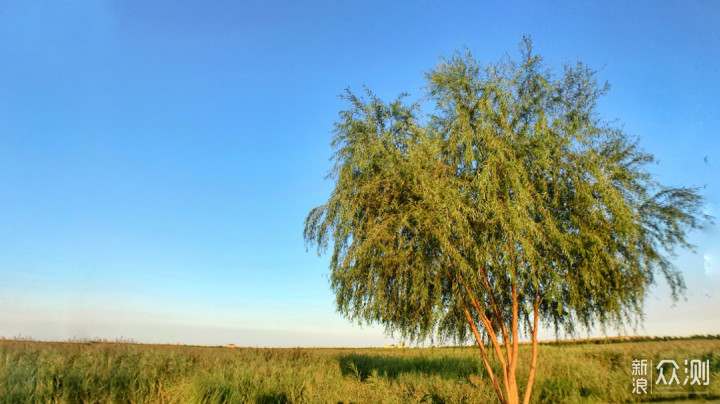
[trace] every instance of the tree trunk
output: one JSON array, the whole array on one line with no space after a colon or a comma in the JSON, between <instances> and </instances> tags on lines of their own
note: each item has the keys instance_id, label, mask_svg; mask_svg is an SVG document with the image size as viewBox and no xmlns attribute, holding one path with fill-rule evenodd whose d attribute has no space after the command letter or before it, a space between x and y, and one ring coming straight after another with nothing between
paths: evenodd
<instances>
[{"instance_id":1,"label":"tree trunk","mask_svg":"<svg viewBox=\"0 0 720 404\"><path fill-rule=\"evenodd\" d=\"M506 388L506 395L508 404L519 404L519 396L516 376L517 364L519 356L519 342L518 338L519 334L518 329L518 297L516 285L512 285L512 304L511 345L506 347L509 359L508 364L508 382Z\"/></svg>"},{"instance_id":2,"label":"tree trunk","mask_svg":"<svg viewBox=\"0 0 720 404\"><path fill-rule=\"evenodd\" d=\"M508 375L509 383L506 388L507 392L507 404L519 404L519 397L517 384L516 379L515 372L513 372Z\"/></svg>"},{"instance_id":3,"label":"tree trunk","mask_svg":"<svg viewBox=\"0 0 720 404\"><path fill-rule=\"evenodd\" d=\"M538 342L537 338L538 326L538 320L539 300L536 295L534 306L533 317L532 340L532 354L531 361L526 389L525 391L523 403L525 404L529 404L535 375L538 352Z\"/></svg>"}]
</instances>

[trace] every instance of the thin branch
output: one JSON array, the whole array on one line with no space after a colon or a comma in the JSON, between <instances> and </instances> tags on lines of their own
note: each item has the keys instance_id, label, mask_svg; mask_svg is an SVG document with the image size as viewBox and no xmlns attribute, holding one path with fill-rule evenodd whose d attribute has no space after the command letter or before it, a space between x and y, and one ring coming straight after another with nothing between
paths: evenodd
<instances>
[{"instance_id":1,"label":"thin branch","mask_svg":"<svg viewBox=\"0 0 720 404\"><path fill-rule=\"evenodd\" d=\"M509 376L508 371L508 367L503 357L501 348L498 341L496 334L489 319L481 309L478 302L471 294L469 290L463 281L461 276L457 277L464 290L466 295L478 313L489 335L490 339L502 368L503 374L503 383L507 390ZM464 307L466 307L464 302L463 300ZM505 349L508 349L507 344ZM474 321L472 325L474 327Z\"/></svg>"},{"instance_id":2,"label":"thin branch","mask_svg":"<svg viewBox=\"0 0 720 404\"><path fill-rule=\"evenodd\" d=\"M486 352L485 348L482 342L482 339L474 322L465 302L463 302L463 307L466 318L476 339L476 341L480 349L482 358L487 370L490 379L501 402L502 403L506 403L502 390L497 381L494 373L490 365L489 359Z\"/></svg>"},{"instance_id":3,"label":"thin branch","mask_svg":"<svg viewBox=\"0 0 720 404\"><path fill-rule=\"evenodd\" d=\"M478 268L484 279L493 310L500 326L503 336L503 340L506 347L510 346L509 342L509 337L505 323L493 296L492 289L489 282L489 279L485 271L481 265L479 265Z\"/></svg>"}]
</instances>

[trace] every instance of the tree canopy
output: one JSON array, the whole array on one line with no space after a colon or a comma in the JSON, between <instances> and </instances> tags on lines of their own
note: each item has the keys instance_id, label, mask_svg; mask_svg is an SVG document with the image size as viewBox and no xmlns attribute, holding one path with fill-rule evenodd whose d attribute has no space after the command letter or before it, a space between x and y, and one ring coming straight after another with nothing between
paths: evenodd
<instances>
[{"instance_id":1,"label":"tree canopy","mask_svg":"<svg viewBox=\"0 0 720 404\"><path fill-rule=\"evenodd\" d=\"M406 103L406 94L387 104L367 90L364 98L347 91L344 96L350 107L340 113L332 139L334 165L329 176L336 184L327 202L309 212L303 237L321 253L331 247L331 281L339 310L353 320L380 324L410 340L434 338L462 341L473 336L477 339L490 373L482 343L491 342L503 366L504 392L498 392L501 401L517 402L517 393L511 392L517 363L517 340L524 331L536 341L538 320L558 331L574 332L578 328L619 326L641 320L643 299L658 274L665 278L675 299L684 290L682 275L670 260L676 246L689 247L688 230L702 226L705 219L700 213L702 199L695 187L663 187L646 169L654 158L639 147L638 141L599 116L596 102L610 87L597 81L597 73L582 62L566 65L558 75L545 66L541 57L533 54L530 39L523 39L518 60L506 57L495 63L482 64L467 51L442 60L427 73L427 97L434 109L423 114L419 103Z\"/></svg>"}]
</instances>

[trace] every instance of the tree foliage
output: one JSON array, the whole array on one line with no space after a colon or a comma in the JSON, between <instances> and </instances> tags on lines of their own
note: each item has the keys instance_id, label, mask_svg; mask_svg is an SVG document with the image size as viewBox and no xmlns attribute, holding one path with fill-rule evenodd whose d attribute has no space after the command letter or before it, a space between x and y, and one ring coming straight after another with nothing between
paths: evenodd
<instances>
[{"instance_id":1,"label":"tree foliage","mask_svg":"<svg viewBox=\"0 0 720 404\"><path fill-rule=\"evenodd\" d=\"M481 324L484 341L505 341L508 365L514 361L509 348L524 330L529 335L537 332L537 319L559 331L574 332L577 327L620 326L641 318L643 299L658 273L666 279L675 298L685 289L680 272L670 262L675 246L688 247L687 232L704 224L700 212L702 200L696 188L662 186L646 170L653 157L640 148L637 141L599 116L596 104L610 87L597 83L596 72L581 62L565 66L561 73L555 75L532 50L529 38L522 41L518 60L506 57L495 63L482 64L467 51L442 60L427 73L427 100L435 104L431 113L422 114L419 104L406 104L404 95L387 104L366 89L366 99L347 91L344 97L351 107L341 112L333 133L334 165L329 175L336 184L327 202L313 209L307 217L304 238L321 253L331 247L331 284L337 298L337 308L353 320L378 323L410 340L433 338L463 340L472 335L475 324Z\"/></svg>"}]
</instances>

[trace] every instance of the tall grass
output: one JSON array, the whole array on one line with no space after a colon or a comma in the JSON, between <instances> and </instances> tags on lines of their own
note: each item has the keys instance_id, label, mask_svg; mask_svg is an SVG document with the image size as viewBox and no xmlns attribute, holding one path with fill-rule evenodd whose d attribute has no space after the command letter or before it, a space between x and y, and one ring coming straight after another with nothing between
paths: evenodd
<instances>
[{"instance_id":1,"label":"tall grass","mask_svg":"<svg viewBox=\"0 0 720 404\"><path fill-rule=\"evenodd\" d=\"M341 403L410 403L480 403L496 401L483 366L478 360L476 349L467 347L408 349L286 349L223 348L109 343L66 343L0 340L0 403ZM634 358L660 359L705 359L710 360L711 380L703 395L678 395L673 397L720 398L720 339L697 339L612 343L541 345L533 403L623 402L653 399L649 396L639 397L632 394L631 362ZM529 346L521 350L522 361L529 359ZM524 381L527 371L520 369L518 379Z\"/></svg>"}]
</instances>

